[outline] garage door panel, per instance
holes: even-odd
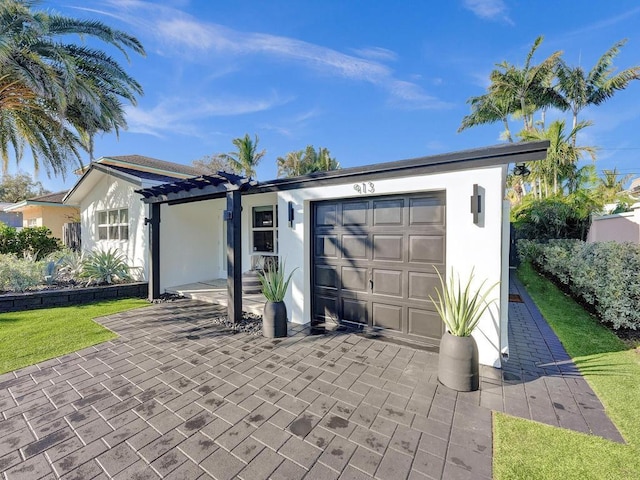
[[[338,254],[338,239],[337,235],[317,235],[315,239],[315,256],[319,258],[337,258]]]
[[[316,265],[315,270],[315,283],[317,287],[326,288],[330,288],[336,290],[339,288],[338,276],[334,266],[328,265]]]
[[[403,235],[390,235],[374,234],[372,237],[373,260],[402,262],[404,255],[404,247]]]
[[[402,331],[402,320],[403,314],[401,306],[373,302],[372,310],[373,326],[376,327],[388,329],[400,332]]]
[[[313,317],[315,321],[342,321],[363,324],[434,343],[442,336],[442,324],[428,295],[434,295],[439,283],[435,268],[445,273],[446,219],[445,192],[425,192],[417,194],[361,197],[313,203],[312,252],[313,271],[312,286]]]
[[[412,198],[408,201],[410,206],[409,225],[411,226],[428,225],[428,226],[437,225],[444,225],[444,207],[442,204],[442,199],[435,197],[426,197],[422,198]]]
[[[408,308],[408,333],[415,335],[436,339],[442,338],[442,321],[437,313],[428,311],[423,309],[413,308]]]
[[[368,223],[368,202],[351,202],[342,204],[342,226],[366,226]]]
[[[373,225],[376,226],[399,225],[403,225],[403,215],[404,199],[394,199],[392,200],[375,200],[373,203],[374,214]]]
[[[318,321],[335,322],[339,318],[338,309],[338,302],[336,297],[331,297],[320,295],[314,295],[313,317]]]
[[[367,268],[361,267],[342,267],[341,272],[341,286],[343,290],[363,292],[369,291],[368,290]]]
[[[367,235],[358,235],[346,234],[342,236],[342,257],[352,259],[366,259],[368,255],[367,251],[368,237]]]
[[[346,321],[364,324],[368,324],[367,302],[353,299],[343,298],[342,301],[342,319]]]
[[[378,295],[384,295],[402,298],[403,296],[403,272],[397,270],[373,269],[373,294]]]
[[[315,216],[316,226],[335,226],[337,223],[337,219],[338,217],[337,212],[338,204],[324,204],[317,206]]]
[[[426,301],[431,302],[429,297],[430,295],[434,298],[438,298],[436,292],[440,286],[440,280],[436,274],[410,271],[408,274],[409,289],[408,287],[408,298],[411,300]]]
[[[409,262],[416,263],[439,264],[444,264],[445,240],[443,235],[409,235]]]

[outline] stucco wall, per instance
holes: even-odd
[[[109,175],[102,175],[102,177],[85,197],[81,200],[81,233],[83,250],[90,251],[97,248],[104,250],[115,248],[127,257],[128,264],[134,268],[132,271],[138,279],[147,279],[147,269],[146,260],[148,252],[147,229],[144,225],[144,219],[147,215],[147,206],[140,201],[141,196],[133,191],[141,187]],[[103,210],[119,209],[122,208],[129,208],[129,240],[98,240],[96,212]]]
[[[496,288],[491,295],[497,301],[484,316],[474,335],[479,347],[481,364],[500,366],[500,349],[506,349],[506,336],[501,329],[500,314],[506,319],[506,294],[508,290],[508,269],[502,264],[507,260],[508,249],[503,220],[503,196],[506,165],[469,171],[408,177],[374,181],[375,195],[396,194],[427,191],[446,191],[446,213],[447,231],[446,258],[448,273],[453,269],[464,278],[474,268],[478,284],[485,278],[489,285],[502,280],[503,289]],[[296,323],[308,323],[311,317],[310,250],[310,222],[311,202],[336,198],[359,197],[352,181],[337,185],[329,185],[265,194],[243,195],[242,228],[242,272],[251,267],[251,215],[253,206],[277,204],[279,220],[278,237],[278,254],[286,259],[288,272],[297,267],[286,299],[290,320]],[[223,265],[225,261],[222,213],[226,208],[226,200],[220,199],[173,206],[162,205],[160,234],[161,248],[161,261],[160,284],[161,291],[168,287],[225,276]],[[475,182],[484,189],[484,217],[479,225],[473,223],[473,216],[470,211],[470,200]],[[292,228],[288,226],[287,209],[289,200],[294,203],[295,220]]]
[[[216,278],[226,278],[226,240],[223,213],[226,208],[226,199],[216,199],[185,204],[173,205],[162,204],[161,209],[160,242],[161,246],[160,290],[181,285],[209,280]],[[253,206],[273,205],[277,204],[277,195],[273,193],[243,196],[242,225],[242,272],[250,270],[252,257],[251,234],[252,210]]]
[[[62,239],[63,235],[63,225],[66,223],[73,222],[79,218],[79,209],[75,207],[51,207],[43,206],[42,211],[43,225],[47,227],[51,230],[54,237]]]
[[[446,218],[447,226],[446,259],[448,273],[453,269],[464,278],[474,269],[477,282],[487,279],[487,285],[503,280],[503,196],[506,167],[499,166],[484,169],[374,181],[376,195],[446,190]],[[311,317],[310,252],[310,242],[303,239],[310,237],[311,228],[310,219],[311,201],[361,196],[354,188],[354,182],[342,184],[278,192],[280,250],[285,255],[288,269],[298,268],[295,273],[286,300],[291,321],[298,323],[308,323]],[[497,301],[483,317],[474,335],[479,347],[481,364],[500,366],[501,335],[500,328],[500,289],[496,287],[491,296]],[[475,182],[484,188],[484,226],[475,225],[470,211],[470,200]],[[295,222],[292,229],[287,224],[287,203],[293,201],[295,212]],[[504,288],[508,289],[508,282],[503,282]]]
[[[587,241],[592,243],[595,242],[614,241],[619,242],[631,242],[636,244],[640,244],[640,209],[636,209],[632,212],[610,215],[599,217],[594,217],[588,234]]]

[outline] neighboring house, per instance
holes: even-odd
[[[620,243],[627,242],[640,244],[640,203],[636,203],[633,207],[632,211],[628,212],[592,217],[592,221],[587,238],[587,242],[593,243],[594,242],[615,241]]]
[[[140,188],[150,225],[150,295],[154,298],[173,286],[219,278],[227,278],[230,316],[238,320],[241,308],[241,273],[251,267],[256,257],[273,255],[285,259],[287,271],[295,270],[286,300],[290,320],[297,324],[350,323],[437,348],[444,328],[430,299],[439,284],[436,269],[447,277],[453,271],[465,278],[474,270],[477,285],[486,278],[487,284],[500,283],[490,296],[498,301],[483,317],[475,334],[482,364],[500,366],[501,355],[508,353],[507,318],[508,302],[509,204],[504,197],[508,164],[545,159],[548,142],[519,143],[314,174],[259,183],[229,174],[208,175],[163,185]],[[126,198],[134,209],[134,192]],[[137,248],[146,248],[146,240],[136,243]]]
[[[77,221],[80,212],[76,204],[63,203],[63,199],[67,193],[67,191],[60,192],[43,195],[19,202],[4,210],[8,212],[20,212],[22,215],[22,227],[47,227],[52,232],[52,236],[56,238],[62,239],[63,235],[63,224]]]
[[[15,204],[11,203],[0,202],[0,222],[8,226],[16,228],[20,228],[23,226],[22,213],[20,212],[6,211],[6,208],[12,207]]]
[[[64,199],[64,203],[80,205],[81,235],[82,248],[86,251],[97,249],[107,250],[115,248],[126,256],[129,265],[133,267],[137,277],[146,279],[146,263],[148,243],[145,219],[148,215],[146,206],[141,202],[138,194],[134,193],[136,189],[152,187],[172,181],[184,179],[198,175],[198,171],[192,167],[138,155],[103,157],[93,162],[80,171],[82,176]]]

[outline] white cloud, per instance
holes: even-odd
[[[395,61],[398,57],[396,53],[391,50],[380,47],[367,47],[360,49],[354,49],[352,50],[356,55],[373,60],[388,61]]]
[[[443,102],[426,94],[418,84],[398,79],[390,68],[382,62],[397,59],[395,52],[379,47],[370,47],[356,51],[354,56],[319,45],[288,37],[262,33],[238,31],[219,24],[201,21],[186,13],[171,7],[137,0],[107,0],[107,4],[115,11],[101,12],[134,26],[143,35],[153,35],[155,43],[163,46],[157,50],[165,55],[193,62],[213,62],[212,56],[233,57],[256,55],[268,58],[275,58],[311,69],[322,75],[346,78],[353,81],[373,84],[387,92],[391,97],[390,104],[402,106],[409,91],[419,108],[442,108]]]
[[[213,99],[195,99],[191,97],[176,97],[165,100],[150,108],[126,106],[128,132],[147,134],[161,138],[169,131],[189,136],[201,136],[200,127],[195,126],[205,119],[217,116],[232,116],[268,110],[277,105],[282,105],[290,100],[280,98],[275,94],[270,98],[254,99],[225,97]]]
[[[508,15],[508,8],[503,0],[464,0],[464,7],[472,12],[481,19],[496,21],[501,21],[513,25],[514,23]]]

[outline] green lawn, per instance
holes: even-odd
[[[91,319],[148,305],[147,301],[140,299],[123,299],[98,302],[84,305],[25,311],[0,314],[0,373],[11,371],[78,350],[115,338],[116,334],[96,323]]]
[[[494,418],[494,476],[498,479],[621,479],[640,478],[640,356],[634,349],[630,349],[619,339],[548,280],[540,276],[527,264],[519,269],[518,274],[534,301],[604,405],[608,414],[629,444],[622,445],[599,438],[497,413]]]

